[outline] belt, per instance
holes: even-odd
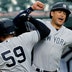
[[[38,68],[36,68],[36,71],[39,72],[57,72],[57,70],[53,71],[50,71],[42,70]]]

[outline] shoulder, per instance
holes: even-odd
[[[38,36],[38,32],[35,30],[28,32],[22,34],[17,37],[22,40],[25,39],[25,40],[28,39],[37,38]]]
[[[68,32],[72,32],[72,30],[64,26],[62,27]]]
[[[32,42],[31,43],[31,44],[39,41],[40,40],[40,36],[38,32],[36,31],[32,31],[24,33],[22,35],[18,36],[18,39],[21,40],[22,44],[23,43],[26,41],[28,43]]]
[[[63,27],[63,28],[66,34],[71,35],[72,35],[72,30],[64,26]]]

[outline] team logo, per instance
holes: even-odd
[[[67,5],[63,4],[63,7],[66,8],[66,6]]]

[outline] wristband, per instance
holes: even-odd
[[[26,10],[29,15],[32,11],[35,11],[30,7]]]

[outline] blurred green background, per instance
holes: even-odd
[[[0,17],[12,17],[16,16],[19,11],[24,10],[29,7],[34,3],[36,2],[34,1],[39,1],[37,0],[0,0]],[[72,0],[39,0],[40,1],[44,3],[45,5],[45,7],[43,11],[42,11],[38,11],[37,10],[36,14],[35,13],[34,15],[35,17],[45,19],[49,19],[49,12],[51,5],[52,5],[57,2],[59,1],[66,2],[68,5],[71,11],[72,12]],[[66,22],[65,26],[70,27],[72,27],[72,13],[71,14],[68,21]],[[40,14],[36,16],[37,12]]]
[[[0,1],[0,11],[5,11],[9,12],[16,11],[23,10],[29,7],[30,5],[31,7],[31,3],[32,4],[36,1],[38,0],[1,0]],[[72,10],[72,0],[39,0],[39,1],[43,2],[46,6],[44,10],[47,11],[48,11],[51,5],[56,2],[61,1],[68,2],[69,4],[69,8],[71,8]]]

